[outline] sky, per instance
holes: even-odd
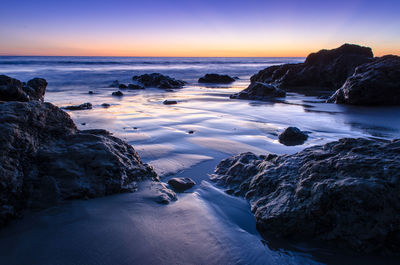
[[[66,1],[50,0],[2,0],[0,12],[0,55],[44,55],[87,56],[197,56],[265,57],[274,56],[283,57],[296,56],[301,57],[323,48],[335,48],[344,43],[353,43],[372,47],[375,55],[394,54],[400,55],[400,0],[339,0],[333,1],[295,0],[204,0],[200,1],[182,0],[116,0],[110,1],[96,0],[70,0]]]

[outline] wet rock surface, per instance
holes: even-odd
[[[10,101],[0,103],[0,225],[4,225],[9,220],[15,217],[25,208],[44,208],[66,199],[95,197],[135,190],[137,181],[148,180],[159,181],[157,176],[152,167],[144,164],[132,146],[121,140],[112,136],[106,130],[91,130],[79,131],[68,114],[52,104],[38,101],[23,102]]]
[[[85,110],[92,109],[92,104],[88,102],[89,103],[85,103],[78,105],[72,105],[63,107],[63,109],[70,110]]]
[[[112,96],[115,96],[120,97],[124,95],[121,91],[114,91],[116,92],[112,92]]]
[[[257,222],[258,229],[269,236],[295,238],[302,240],[310,239],[328,242],[336,246],[350,248],[357,251],[396,254],[400,249],[400,165],[400,140],[385,141],[346,138],[325,145],[312,147],[292,155],[276,155],[258,156],[251,153],[246,153],[223,160],[217,167],[211,179],[226,188],[228,193],[247,198],[250,202]]]
[[[47,83],[45,79],[40,78],[36,78],[29,80],[26,84],[16,79],[9,77],[5,75],[0,75],[0,101],[18,101],[25,102],[35,100],[43,101],[44,96],[46,87],[47,87]]]
[[[289,146],[300,145],[304,143],[308,138],[308,137],[307,133],[304,132],[299,129],[300,128],[294,127],[288,127],[278,136],[279,140],[279,142],[285,145]]]
[[[175,190],[179,192],[182,192],[193,187],[196,183],[191,179],[186,177],[187,178],[172,178],[168,180],[168,184]]]
[[[206,83],[223,84],[228,84],[234,82],[236,79],[228,75],[210,74],[206,74],[206,75],[200,78],[199,78],[198,82],[201,83]]]
[[[174,88],[180,88],[184,86],[185,82],[184,81],[175,79],[165,75],[163,75],[159,73],[154,73],[150,74],[146,74],[138,76],[133,76],[132,80],[140,83],[137,85],[141,85],[144,87],[152,87],[165,89]]]
[[[388,55],[375,59],[373,62],[362,65],[356,68],[355,73],[347,79],[343,86],[334,93],[328,100],[329,102],[358,105],[400,105],[400,56]]]
[[[353,74],[356,67],[369,62],[373,59],[373,54],[371,48],[350,44],[345,44],[338,48],[330,50],[324,50],[308,55],[304,63],[278,65],[269,67],[252,76],[251,83],[260,82],[274,84],[280,88],[293,89],[300,87],[309,89],[314,88],[335,90],[341,87],[349,75]]]
[[[267,100],[272,99],[278,97],[284,97],[286,96],[286,92],[278,88],[274,85],[258,82],[254,82],[249,85],[249,87],[242,91],[238,93],[231,95],[230,98],[235,99],[246,99],[263,100]]]
[[[173,100],[164,100],[163,103],[165,105],[173,105],[177,104],[177,101]]]

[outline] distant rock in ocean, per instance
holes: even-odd
[[[85,103],[78,105],[73,105],[62,107],[64,109],[73,111],[74,110],[85,110],[92,109],[92,104],[88,102],[86,103]]]
[[[211,178],[215,182],[226,188],[228,193],[238,196],[243,196],[249,200],[257,222],[257,228],[264,234],[273,237],[293,238],[301,240],[325,241],[340,247],[348,247],[360,252],[375,253],[398,254],[400,250],[400,139],[391,141],[346,138],[325,145],[311,147],[292,155],[274,155],[258,156],[251,153],[245,153],[221,161]]]
[[[163,103],[165,105],[173,105],[177,104],[177,101],[173,100],[164,100]]]
[[[154,73],[150,74],[146,74],[138,76],[133,76],[132,80],[141,83],[138,85],[143,85],[143,87],[152,87],[165,89],[174,88],[181,88],[185,85],[185,81],[175,79],[165,75],[163,75],[159,73]]]
[[[43,79],[36,79],[27,83],[28,89],[23,89],[24,85],[18,80],[2,76],[0,88],[1,92],[0,117],[0,227],[14,218],[25,208],[45,208],[65,199],[88,198],[136,190],[136,182],[147,180],[160,183],[158,177],[152,167],[142,162],[139,156],[131,145],[113,136],[105,130],[78,130],[75,124],[67,113],[50,103],[42,103],[47,82]],[[160,192],[165,194],[163,204],[174,198],[174,192],[161,185]]]
[[[286,92],[278,88],[274,85],[258,82],[254,82],[249,85],[249,87],[242,91],[238,93],[231,95],[230,98],[235,99],[246,99],[263,100],[267,100],[278,97],[284,97],[286,96]]]
[[[372,62],[357,67],[353,75],[348,78],[342,87],[335,92],[327,101],[330,102],[357,105],[400,105],[400,56],[388,55],[373,60]]]
[[[120,97],[124,95],[121,91],[114,91],[116,92],[112,92],[112,96],[115,96]]]
[[[235,78],[233,78],[228,75],[210,74],[206,74],[206,75],[200,78],[199,78],[198,82],[201,83],[210,83],[219,84],[227,84],[231,83],[235,81]]]

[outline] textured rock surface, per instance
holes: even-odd
[[[298,87],[307,88],[322,88],[335,90],[341,87],[349,75],[353,74],[356,67],[362,64],[370,62],[373,58],[373,54],[371,48],[355,45],[345,44],[338,48],[330,50],[322,50],[316,53],[309,54],[304,63],[294,64],[287,64],[268,67],[257,74],[251,77],[251,82],[261,82],[274,84],[281,88],[294,88]]]
[[[376,59],[372,62],[357,67],[354,74],[348,78],[342,87],[336,91],[332,97],[327,101],[330,102],[360,105],[400,105],[400,56],[388,55]]]
[[[289,146],[300,145],[304,143],[308,138],[308,134],[302,131],[296,127],[288,127],[278,136],[279,140],[279,142],[285,145]]]
[[[262,100],[266,100],[278,97],[284,97],[286,96],[286,92],[278,88],[274,85],[258,82],[254,82],[249,85],[249,87],[242,91],[238,93],[231,95],[230,98],[237,99],[249,99]]]
[[[92,104],[88,102],[86,103],[85,103],[78,105],[72,105],[63,107],[63,109],[70,110],[85,110],[92,109]]]
[[[188,178],[172,178],[168,180],[168,184],[175,190],[179,192],[181,192],[191,188],[196,184],[192,179]]]
[[[137,82],[138,82],[144,86],[142,87],[153,87],[166,89],[171,88],[180,88],[184,86],[186,82],[179,80],[157,73],[153,73],[151,74],[146,74],[138,76],[134,76],[132,79]]]
[[[227,84],[231,83],[235,81],[236,80],[228,75],[210,74],[206,74],[206,75],[200,78],[199,78],[198,82],[201,83],[206,83]]]
[[[296,154],[279,156],[275,155],[257,156],[251,153],[247,153],[223,160],[217,167],[211,179],[228,188],[228,192],[240,196],[245,196],[250,202],[257,221],[257,227],[262,231],[273,236],[298,238],[303,240],[308,238],[327,241],[343,247],[349,247],[362,252],[372,252],[397,253],[400,249],[400,140],[386,141],[347,138],[321,146],[308,148]]]
[[[0,101],[19,101],[24,102],[32,100],[36,100],[43,101],[44,96],[46,87],[47,87],[47,83],[45,79],[39,78],[35,78],[29,81],[25,84],[18,80],[4,75],[0,75]]]

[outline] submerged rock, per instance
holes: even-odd
[[[304,63],[294,64],[288,64],[272,66],[260,71],[259,73],[251,77],[251,83],[260,82],[274,84],[281,88],[287,88],[291,89],[300,87],[305,88],[321,88],[333,90],[340,88],[348,77],[353,74],[356,67],[369,62],[373,59],[373,54],[371,48],[350,44],[345,44],[338,48],[330,50],[324,50],[308,55]]]
[[[26,84],[16,79],[9,77],[5,75],[0,75],[0,101],[18,101],[25,102],[33,100],[43,101],[46,87],[47,87],[47,83],[45,79],[40,78],[36,78],[29,80]]]
[[[186,177],[187,178],[172,178],[168,180],[168,184],[175,190],[179,192],[182,192],[193,187],[196,183],[191,179]]]
[[[279,142],[285,145],[289,146],[300,145],[304,143],[308,138],[308,134],[302,131],[296,127],[288,127],[278,136],[279,140]]]
[[[121,89],[126,89],[129,87],[127,85],[123,84],[119,84],[118,88]]]
[[[111,135],[106,130],[91,130],[79,131],[68,114],[52,104],[38,101],[24,102],[9,101],[0,103],[0,225],[4,225],[8,220],[15,217],[25,208],[42,208],[66,199],[95,197],[135,190],[137,181],[148,180],[159,181],[153,168],[143,163],[138,155],[131,145]]]
[[[227,84],[231,83],[235,81],[236,80],[228,75],[210,74],[206,74],[206,75],[200,78],[199,78],[198,82],[201,83],[214,83],[219,84],[217,83],[223,84]]]
[[[109,108],[111,105],[107,103],[102,103],[101,106],[105,108]]]
[[[271,236],[296,238],[302,240],[311,239],[326,241],[341,247],[347,247],[363,252],[398,253],[400,249],[400,140],[386,141],[347,138],[320,146],[314,146],[292,155],[277,155],[257,156],[251,153],[247,153],[223,160],[217,167],[211,179],[226,188],[235,195],[246,197],[250,201],[257,223],[258,229]]]
[[[70,110],[85,110],[92,109],[92,104],[88,102],[86,103],[85,103],[78,105],[72,105],[63,107],[63,109]]]
[[[145,89],[145,87],[139,84],[129,84],[128,87],[128,89],[136,89],[134,90],[139,89]]]
[[[142,87],[153,87],[166,89],[171,88],[180,88],[184,86],[186,82],[179,80],[175,79],[168,76],[163,75],[159,73],[154,73],[150,74],[146,74],[138,76],[134,76],[132,79],[137,82],[138,82],[144,86]]]
[[[286,96],[286,92],[278,88],[274,85],[259,82],[255,82],[251,84],[250,83],[249,87],[242,91],[238,93],[231,95],[230,98],[235,99],[249,99],[262,100],[266,100],[278,97],[284,97]]]
[[[177,101],[173,100],[164,100],[163,103],[165,105],[172,105],[177,104]]]
[[[115,91],[117,92],[112,92],[112,96],[115,96],[120,97],[124,95],[121,91]]]
[[[356,68],[355,73],[347,79],[343,86],[334,93],[328,100],[328,102],[340,103],[358,105],[400,105],[400,56],[388,55],[375,59],[373,62],[362,65]]]

